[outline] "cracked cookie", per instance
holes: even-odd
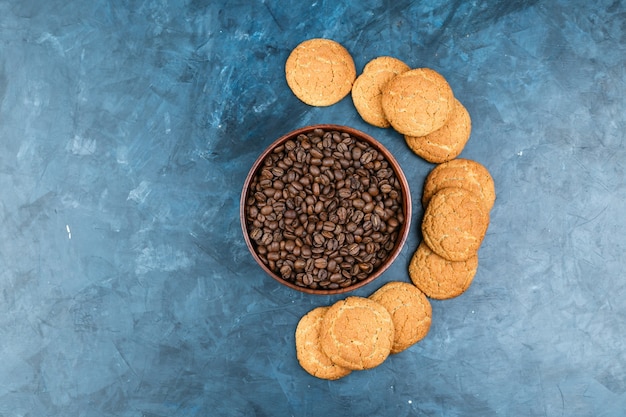
[[[299,362],[303,369],[310,374],[321,379],[334,380],[341,378],[351,373],[349,369],[344,368],[332,362],[328,357],[321,349],[319,335],[322,322],[324,316],[329,307],[317,307],[302,317],[299,322],[296,328],[295,335],[296,355]]]
[[[302,42],[293,49],[286,62],[285,67],[286,81],[291,90],[301,101],[312,106],[329,106],[338,102],[350,93],[356,77],[356,71],[354,61],[347,49],[337,42],[329,39],[315,38]]]
[[[430,328],[432,313],[432,308],[429,301],[419,288],[414,285],[407,282],[389,282],[373,293],[369,298],[377,302],[387,309],[391,316],[394,326],[394,341],[390,353],[395,354],[401,352],[423,339],[427,334]]]
[[[395,130],[404,135],[415,136],[425,136],[439,129],[444,125],[452,110],[454,102],[454,97],[451,87],[443,76],[434,70],[427,68],[419,68],[410,70],[398,75],[389,81],[383,88],[381,101],[383,110],[388,121]]]
[[[496,198],[495,187],[493,179],[486,167],[479,163],[472,160],[459,158],[438,165],[428,174],[423,187],[422,203],[425,208],[434,194],[442,188],[453,187],[458,187],[466,189],[477,194],[488,210],[492,208]]]
[[[392,319],[388,311],[382,305],[368,298],[351,296],[330,306],[323,319],[320,332],[320,342],[323,352],[335,363],[350,370],[361,370],[370,369],[381,364],[389,356],[394,340],[394,327]]]
[[[437,130],[425,136],[415,136],[405,135],[405,140],[410,149],[416,154],[429,162],[439,164],[454,159],[461,153],[470,137],[471,129],[471,119],[468,111],[459,100],[455,98],[451,114],[443,126]]]
[[[485,236],[489,223],[489,211],[485,206],[478,195],[471,191],[456,187],[442,188],[433,195],[425,210],[422,223],[422,230],[423,240],[433,252],[450,261],[465,261],[476,254]]]
[[[430,298],[441,300],[453,298],[459,296],[467,290],[471,284],[477,271],[478,265],[478,254],[471,256],[466,260],[457,262],[450,261],[438,255],[429,248],[427,244],[421,242],[412,257],[408,268],[409,274],[412,283]]]
[[[390,126],[382,108],[382,89],[391,79],[400,74],[410,70],[410,67],[401,60],[387,56],[382,56],[369,61],[365,66],[362,73],[356,79],[352,88],[352,95],[353,103],[357,111],[364,121],[377,127],[386,128]]]

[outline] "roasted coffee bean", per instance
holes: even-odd
[[[404,221],[399,181],[390,165],[379,151],[367,143],[353,138],[350,134],[318,129],[287,141],[273,150],[262,163],[262,167],[251,181],[249,195],[245,201],[246,221],[251,241],[261,260],[273,271],[284,279],[297,285],[314,289],[340,288],[352,285],[368,276],[388,257],[396,242],[399,228]]]
[[[339,221],[341,224],[345,223],[348,217],[348,210],[344,207],[342,206],[337,209],[337,214]]]
[[[255,241],[260,240],[263,235],[263,230],[257,227],[252,229],[249,234],[250,238]]]
[[[315,259],[314,264],[316,268],[322,269],[326,269],[327,265],[327,260],[324,258],[317,258],[319,259]]]
[[[374,159],[374,155],[372,151],[368,151],[368,152],[363,153],[359,159],[360,163],[364,165],[370,162]]]
[[[308,273],[305,273],[303,277],[303,283],[305,286],[309,286],[314,283],[312,274]]]
[[[280,269],[280,273],[283,278],[286,279],[290,277],[292,272],[292,268],[288,265],[283,265]]]
[[[352,194],[352,190],[349,188],[342,188],[337,191],[337,194],[340,198],[345,199],[349,199]]]
[[[363,220],[364,216],[364,214],[362,211],[358,210],[357,210],[352,214],[351,219],[351,221],[355,223],[359,223]]]
[[[315,233],[313,236],[313,242],[315,246],[319,246],[318,247],[323,245],[325,241],[325,237],[320,233]]]
[[[304,259],[300,258],[299,258],[294,261],[294,268],[299,271],[305,270],[304,269],[306,265],[306,261]]]
[[[306,259],[310,258],[310,257],[312,254],[311,247],[307,245],[303,245],[301,249],[302,256]]]
[[[364,208],[366,203],[365,202],[363,199],[359,198],[355,198],[352,202],[353,207],[354,207],[360,210]]]
[[[358,243],[353,243],[349,245],[348,244],[347,250],[349,254],[353,256],[358,254],[360,249]]]
[[[314,158],[322,159],[324,156],[323,152],[320,149],[316,148],[311,148],[310,152],[309,150],[310,155]]]

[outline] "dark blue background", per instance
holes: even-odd
[[[625,255],[626,6],[620,0],[459,1],[319,0],[314,2],[165,0],[124,1],[4,0],[0,8],[0,416],[550,416],[622,416],[626,406],[626,298]],[[312,108],[293,97],[284,79],[284,61],[299,41],[323,36],[341,42],[353,55],[358,73],[371,58],[391,54],[413,67],[430,67],[442,73],[473,118],[473,134],[461,156],[484,163],[495,179],[497,196],[474,284],[458,299],[434,302],[431,332],[423,341],[372,370],[331,382],[313,378],[300,368],[295,357],[294,331],[300,317],[315,306],[330,304],[344,296],[311,296],[283,287],[262,272],[245,247],[238,216],[241,187],[249,168],[265,147],[288,130],[316,123],[343,123],[373,135],[395,154],[411,183],[414,209],[412,234],[397,261],[380,279],[352,294],[367,295],[390,280],[408,281],[407,264],[419,242],[420,198],[424,177],[433,167],[410,152],[399,134],[367,125],[358,116],[349,97],[332,107]]]

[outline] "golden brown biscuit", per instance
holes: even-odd
[[[391,315],[394,326],[394,342],[390,352],[394,354],[398,353],[408,348],[424,338],[427,334],[431,326],[432,309],[431,304],[421,290],[414,285],[407,282],[389,282],[372,294],[369,298],[384,306]]]
[[[423,190],[422,201],[423,206],[426,207],[430,199],[438,190],[448,187],[458,187],[466,189],[476,193],[484,203],[488,210],[492,208],[496,199],[495,186],[493,179],[486,167],[475,161],[467,159],[453,159],[453,160],[437,165],[428,175],[425,181]]]
[[[439,164],[456,158],[463,150],[470,136],[471,130],[471,120],[468,110],[455,98],[453,109],[448,119],[441,128],[425,136],[419,137],[405,135],[405,140],[410,149],[419,156],[429,162]]]
[[[354,370],[361,370],[370,369],[379,365],[387,358],[390,353],[394,338],[394,328],[391,316],[383,306],[370,299],[362,297],[350,296],[333,304],[326,313],[321,326],[320,339],[322,350],[333,362],[343,367]]]
[[[350,370],[339,366],[332,362],[328,357],[321,349],[319,336],[321,324],[328,307],[317,307],[302,317],[297,325],[295,335],[295,341],[297,358],[302,368],[310,374],[321,379],[335,380],[343,377],[349,374]]]
[[[455,262],[447,260],[433,252],[426,243],[421,242],[412,257],[408,269],[410,278],[414,285],[418,288],[428,297],[441,300],[457,297],[467,290],[471,284],[477,271],[478,265],[478,258],[477,253],[464,261]]]
[[[433,195],[425,211],[422,222],[422,231],[423,239],[433,252],[450,261],[464,261],[476,255],[486,233],[489,223],[489,212],[477,194],[463,188],[451,187],[442,189]]]
[[[386,128],[390,126],[383,111],[381,102],[382,88],[391,79],[397,75],[410,70],[409,66],[400,60],[389,56],[382,56],[369,61],[365,66],[361,75],[356,78],[352,88],[352,97],[355,108],[364,121],[377,127]]]
[[[314,106],[328,106],[336,103],[349,94],[356,76],[356,70],[352,56],[341,44],[329,39],[314,38],[300,43],[290,54],[286,62],[285,69],[286,78],[288,85],[295,95],[305,103]]]
[[[419,68],[410,70],[396,76],[387,83],[382,90],[382,105],[386,118],[394,129],[403,135],[416,136],[425,136],[442,127],[448,118],[452,110],[454,102],[454,96],[451,88],[445,78],[434,70],[427,68]]]

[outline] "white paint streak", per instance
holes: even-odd
[[[147,181],[141,181],[139,185],[135,188],[130,191],[127,200],[132,200],[138,203],[143,203],[151,191],[150,187],[150,183]]]
[[[70,152],[76,155],[83,156],[92,155],[96,152],[97,144],[96,140],[94,139],[83,138],[77,135],[70,141],[67,148]]]

